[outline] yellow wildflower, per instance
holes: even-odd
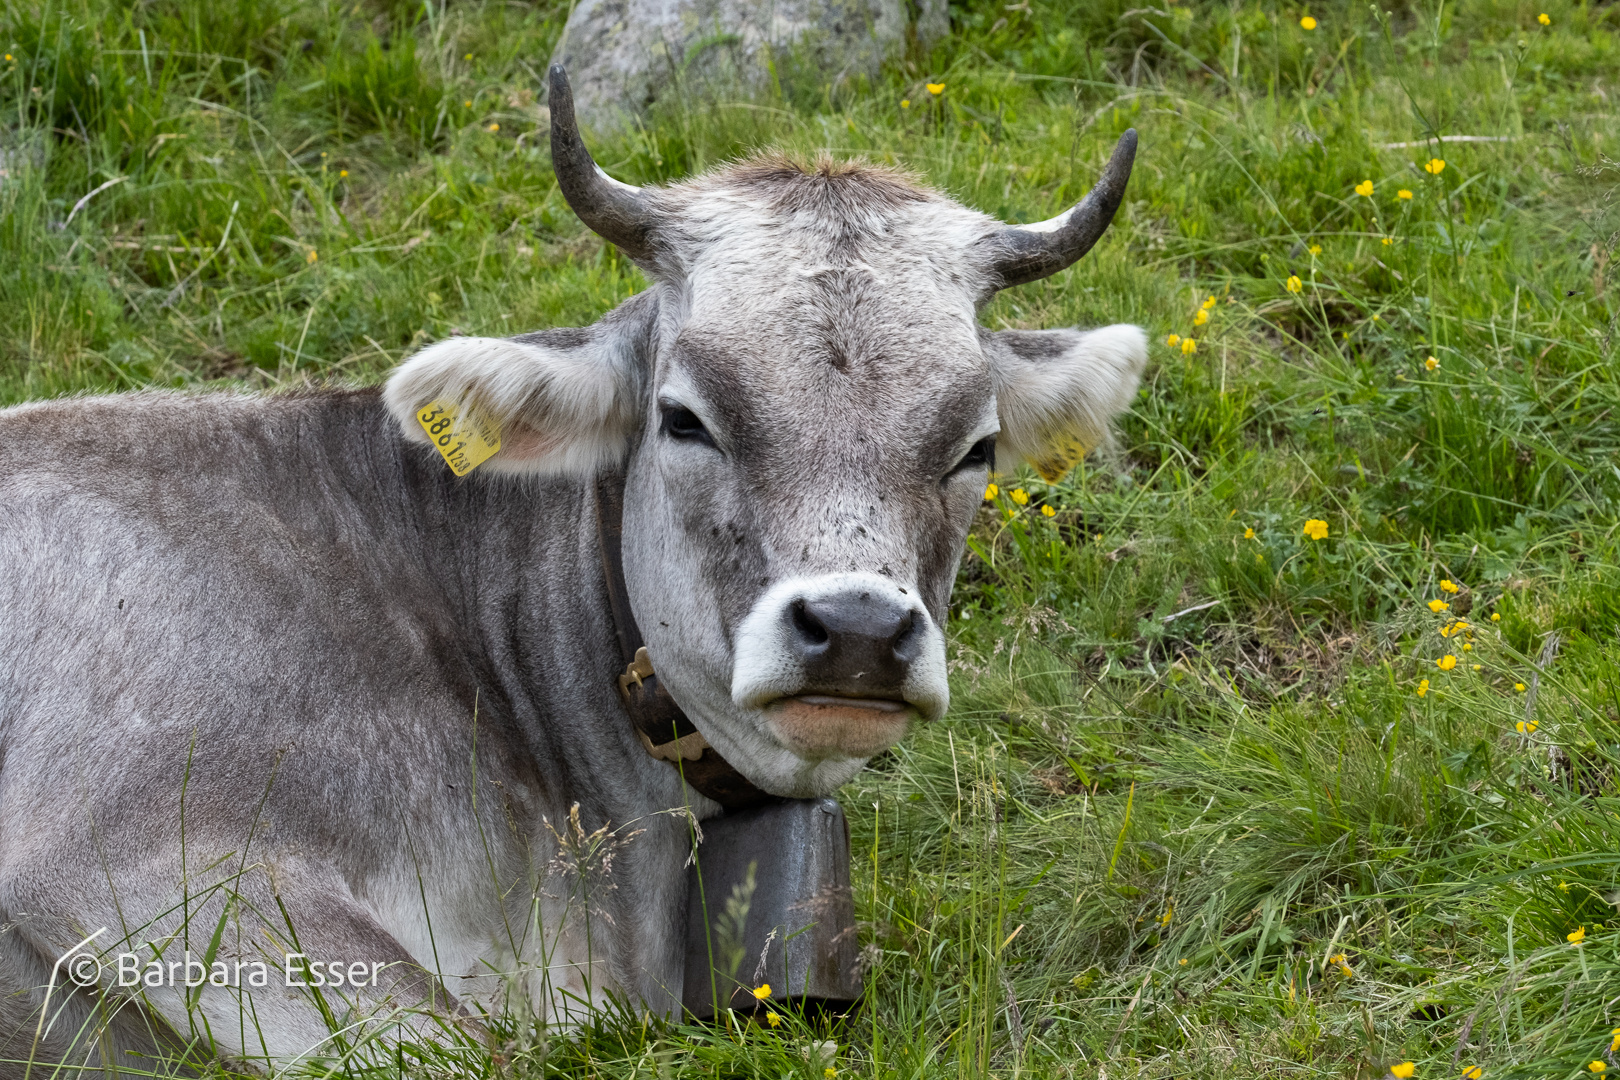
[[[1413,192],[1407,189],[1400,189],[1397,193],[1397,198],[1401,200],[1411,200],[1413,197]]]
[[[1537,18],[1538,23],[1543,26],[1549,26],[1551,21],[1549,15],[1545,13],[1540,13]]]
[[[1435,371],[1440,365],[1436,357],[1431,355],[1426,358],[1424,362],[1424,366],[1427,371]]]
[[[1521,682],[1516,682],[1514,685],[1514,690],[1521,693],[1525,692],[1526,688],[1525,684]],[[1534,730],[1535,722],[1530,721],[1527,730]]]
[[[1178,966],[1185,966],[1188,964],[1188,960],[1186,958],[1182,958],[1178,960]]]
[[[1385,236],[1381,242],[1384,246],[1391,246],[1394,242],[1392,238]],[[1374,318],[1376,322],[1379,317],[1375,315]]]
[[[1371,197],[1374,191],[1374,185],[1370,178],[1354,186],[1356,194],[1366,197]]]
[[[339,174],[340,178],[345,178],[349,175],[347,169],[341,169]]]
[[[1319,541],[1327,537],[1329,529],[1327,521],[1316,519],[1308,519],[1303,528],[1303,534],[1315,541]]]
[[[945,83],[926,83],[926,88],[929,94],[937,96],[943,93],[945,87]]]
[[[775,1028],[779,1026],[781,1022],[781,1016],[773,1011],[766,1011],[765,1018],[770,1027]]]
[[[1538,722],[1531,720],[1522,720],[1517,722],[1515,726],[1518,733],[1526,735],[1532,734],[1538,727]],[[1522,687],[1522,683],[1517,685]]]
[[[1471,651],[1472,647],[1471,643],[1465,642],[1462,647],[1464,651]]]
[[[1593,1060],[1587,1067],[1590,1072],[1595,1073],[1602,1073],[1606,1071],[1606,1063],[1600,1060]]]
[[[464,107],[471,108],[473,102],[470,100],[464,100]]]
[[[1190,355],[1196,352],[1197,346],[1195,339],[1189,337],[1182,339],[1180,348],[1184,355]]]
[[[1193,320],[1193,326],[1201,326],[1208,323],[1209,315],[1207,310],[1201,309],[1195,313]]]
[[[1500,613],[1492,613],[1491,618],[1491,622],[1498,622],[1502,619]]]
[[[1023,488],[1016,488],[1011,491],[1010,495],[1013,501],[1021,506],[1027,504],[1029,500],[1029,495]]]
[[[1477,664],[1472,665],[1472,670],[1477,673],[1482,670],[1482,665]]]
[[[1049,505],[1043,505],[1041,508],[1042,515],[1049,518],[1054,517],[1056,512],[1054,508]]]
[[[1311,244],[1308,250],[1311,255],[1320,255],[1323,249],[1320,244]]]
[[[318,259],[318,252],[314,249],[310,249],[306,255],[306,262],[309,264],[314,264]]]
[[[1610,1053],[1620,1052],[1620,1028],[1616,1028],[1611,1031],[1612,1039]]]
[[[1285,287],[1288,292],[1297,294],[1301,292],[1303,288],[1303,284],[1301,278],[1296,275],[1290,275],[1285,282]]]
[[[1430,683],[1428,679],[1422,679],[1419,683],[1416,693],[1420,699],[1425,697],[1430,687]]]
[[[902,109],[909,109],[911,103],[909,99],[902,99],[900,105]]]
[[[1207,310],[1214,308],[1216,305],[1216,299],[1213,295],[1209,295],[1202,305],[1202,309]]]
[[[501,129],[498,123],[491,123],[487,129],[490,132],[497,132]]]
[[[771,996],[772,990],[770,984],[766,983],[753,989],[752,993],[756,1000],[763,1000]]]
[[[1428,602],[1428,606],[1433,613],[1440,613],[1449,609],[1449,603],[1439,599],[1435,599]]]
[[[837,1075],[838,1070],[831,1066],[824,1068],[823,1072],[824,1080],[833,1080]]]
[[[1564,881],[1560,881],[1557,887],[1560,891],[1567,893],[1570,889],[1569,884]]]
[[[1440,670],[1449,671],[1454,669],[1458,660],[1453,654],[1448,654],[1435,661],[1436,665]]]
[[[1245,529],[1244,536],[1245,539],[1254,539],[1255,535],[1255,530],[1251,527]]]
[[[1566,941],[1572,944],[1578,945],[1583,942],[1585,935],[1585,930],[1583,926],[1566,935]]]
[[[1407,1061],[1390,1066],[1389,1070],[1390,1074],[1400,1080],[1410,1080],[1415,1071],[1415,1066],[1413,1062]]]
[[[1451,636],[1456,630],[1456,623],[1452,623],[1438,629],[1440,634],[1444,638]]]
[[[1439,584],[1441,591],[1454,594],[1460,592],[1460,587],[1448,579],[1442,579]]]
[[[1300,19],[1300,25],[1304,30],[1309,31],[1313,30],[1317,27],[1317,22],[1312,16],[1306,15]]]
[[[1483,1074],[1483,1070],[1481,1066],[1475,1065],[1464,1070],[1462,1074],[1462,1080],[1481,1080]]]
[[[1426,172],[1432,175],[1438,175],[1443,171],[1446,166],[1446,162],[1438,158],[1432,158],[1429,162],[1425,163],[1423,167]]]
[[[469,52],[469,53],[464,54],[464,61],[471,61],[473,58],[473,54]]]
[[[1172,333],[1167,336],[1166,341],[1166,345],[1173,347],[1179,344],[1181,340],[1180,335]]]
[[[996,499],[999,493],[999,489],[996,484],[992,483],[987,486],[984,495],[984,499],[988,501]]]

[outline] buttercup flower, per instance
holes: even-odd
[[[1438,359],[1431,355],[1426,358],[1424,362],[1424,366],[1427,371],[1434,371],[1440,366]]]
[[[1374,183],[1369,179],[1356,185],[1354,191],[1359,195],[1366,197],[1371,197],[1374,191]]]
[[[1302,292],[1303,284],[1301,278],[1296,275],[1290,275],[1285,282],[1285,287],[1288,292],[1296,294]]]
[[[1447,671],[1453,670],[1456,666],[1457,660],[1453,654],[1448,654],[1435,661],[1436,665],[1440,670]]]
[[[1202,303],[1202,309],[1207,310],[1214,308],[1216,305],[1216,299],[1212,294]]]
[[[1194,326],[1201,326],[1207,323],[1209,318],[1208,310],[1200,309],[1194,314],[1193,323]]]
[[[1014,502],[1021,506],[1027,504],[1029,500],[1029,495],[1023,488],[1015,488],[1010,492],[1010,496]]]
[[[346,169],[342,169],[339,174],[340,178],[345,178],[348,176],[348,172]]]
[[[1300,19],[1300,26],[1304,29],[1308,31],[1314,30],[1317,26],[1317,22],[1312,16],[1306,15]]]
[[[1042,515],[1046,517],[1054,517],[1056,512],[1054,508],[1048,505],[1043,505],[1041,509]]]
[[[1413,197],[1413,193],[1407,189],[1400,189],[1397,193],[1397,198],[1403,200],[1411,200]]]
[[[838,1070],[833,1067],[825,1067],[823,1073],[825,1080],[833,1080],[837,1075]]]
[[[1477,673],[1482,670],[1482,665],[1477,664],[1472,665],[1472,670]]]
[[[1583,926],[1566,935],[1566,941],[1572,944],[1578,945],[1583,942],[1585,935],[1585,930]]]
[[[1415,1071],[1415,1066],[1413,1062],[1407,1061],[1390,1066],[1389,1070],[1390,1074],[1400,1080],[1410,1080]]]
[[[1181,340],[1181,351],[1186,355],[1190,355],[1196,352],[1197,346],[1196,340],[1190,337]]]
[[[763,1000],[771,996],[772,990],[770,984],[766,983],[753,989],[752,993],[756,1000]]]
[[[1535,721],[1521,722],[1524,731],[1533,731],[1535,727]],[[1519,693],[1525,692],[1526,688],[1525,684],[1517,681],[1514,685],[1514,690]]]
[[[1320,255],[1322,252],[1322,248],[1320,244],[1313,244],[1308,248],[1310,255]]]
[[[1483,1070],[1481,1066],[1475,1065],[1464,1070],[1462,1074],[1462,1080],[1481,1080],[1483,1074]]]
[[[1593,1060],[1587,1067],[1590,1072],[1595,1073],[1602,1073],[1606,1071],[1606,1063],[1600,1060]]]
[[[1612,1039],[1610,1050],[1611,1053],[1620,1052],[1620,1028],[1616,1028],[1611,1031]]]
[[[1167,336],[1166,341],[1166,345],[1173,347],[1179,344],[1181,340],[1180,335],[1172,333]]]
[[[909,99],[901,99],[900,105],[902,109],[909,109],[911,103]]]
[[[1439,584],[1441,591],[1454,594],[1460,591],[1459,587],[1455,583],[1448,579],[1442,579]]]
[[[1543,26],[1549,26],[1551,21],[1549,15],[1545,13],[1540,13],[1537,18],[1538,23]]]
[[[1435,599],[1428,602],[1429,609],[1435,613],[1440,613],[1449,609],[1449,604],[1439,599]]]
[[[1537,722],[1532,720],[1522,720],[1517,722],[1515,726],[1517,731],[1521,734],[1526,735],[1532,734],[1539,726]],[[1517,684],[1515,688],[1522,687],[1522,684]]]
[[[1498,622],[1502,619],[1500,613],[1492,613],[1491,618],[1491,622]]]
[[[1353,977],[1353,970],[1348,963],[1346,957],[1342,954],[1336,954],[1329,957],[1328,961],[1329,965],[1336,966],[1344,977],[1349,978]]]
[[[1245,529],[1244,536],[1245,539],[1253,539],[1255,536],[1255,530],[1251,527]]]
[[[310,249],[306,255],[306,262],[313,265],[318,259],[318,252],[314,249]]]
[[[1394,242],[1392,238],[1387,236],[1382,239],[1381,243],[1385,246],[1391,246]],[[1378,316],[1373,316],[1377,321]]]
[[[1308,519],[1303,528],[1302,533],[1314,541],[1319,541],[1327,537],[1329,529],[1327,521],[1316,519]]]
[[[497,132],[501,129],[498,123],[491,123],[487,129],[490,132]]]
[[[1419,683],[1416,693],[1419,698],[1425,697],[1430,687],[1430,683],[1428,679],[1422,679]]]
[[[937,96],[943,93],[945,87],[945,83],[926,83],[926,90],[932,95]]]
[[[773,1011],[766,1011],[765,1018],[770,1027],[775,1028],[779,1026],[781,1022],[781,1016]]]
[[[1438,158],[1432,158],[1429,162],[1425,163],[1423,167],[1425,172],[1438,176],[1443,171],[1446,166],[1446,162]]]
[[[992,483],[987,486],[984,495],[984,499],[988,501],[993,500],[999,495],[999,489],[996,484]]]

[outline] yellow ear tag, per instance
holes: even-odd
[[[1035,470],[1045,482],[1054,483],[1058,481],[1086,455],[1088,449],[1075,435],[1064,433],[1051,439],[1046,454],[1038,461],[1032,463]]]
[[[472,412],[462,413],[454,402],[442,398],[417,411],[416,418],[455,476],[464,476],[497,452],[501,445],[498,429]]]

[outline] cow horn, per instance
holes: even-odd
[[[641,189],[615,180],[599,168],[584,143],[577,125],[571,87],[563,64],[552,63],[549,72],[550,139],[554,171],[562,194],[573,211],[592,230],[639,262],[651,256],[650,236],[653,216]]]
[[[1121,136],[1099,181],[1076,207],[1061,215],[1034,225],[1004,227],[987,238],[994,250],[992,270],[999,289],[1039,280],[1068,267],[1085,255],[1107,230],[1122,199],[1132,169],[1137,143],[1137,132],[1130,128]]]

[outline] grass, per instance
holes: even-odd
[[[870,1005],[838,1034],[840,1076],[1377,1077],[1410,1060],[1418,1077],[1572,1077],[1605,1060],[1620,1016],[1620,592],[1620,293],[1617,289],[1620,7],[1552,0],[1547,10],[1492,0],[1376,7],[1202,0],[1136,8],[1111,0],[953,6],[953,36],[852,91],[790,86],[778,100],[666,105],[645,129],[596,144],[603,165],[630,182],[676,178],[757,146],[826,149],[904,164],[968,203],[1012,221],[1040,219],[1079,197],[1126,125],[1143,134],[1136,176],[1110,237],[1077,269],[1001,296],[982,315],[989,327],[1141,322],[1162,345],[1116,444],[1058,485],[1008,475],[977,523],[952,610],[953,714],[884,758],[840,794],[853,822]],[[554,187],[535,90],[568,8],[562,3],[50,2],[3,7],[0,398],[13,401],[88,391],[375,380],[416,346],[457,330],[497,334],[590,321],[644,285],[636,270],[580,227]],[[778,1028],[657,1029],[626,1016],[558,1042],[511,1017],[498,1050],[437,1051],[379,1072],[821,1078],[809,1020]]]

